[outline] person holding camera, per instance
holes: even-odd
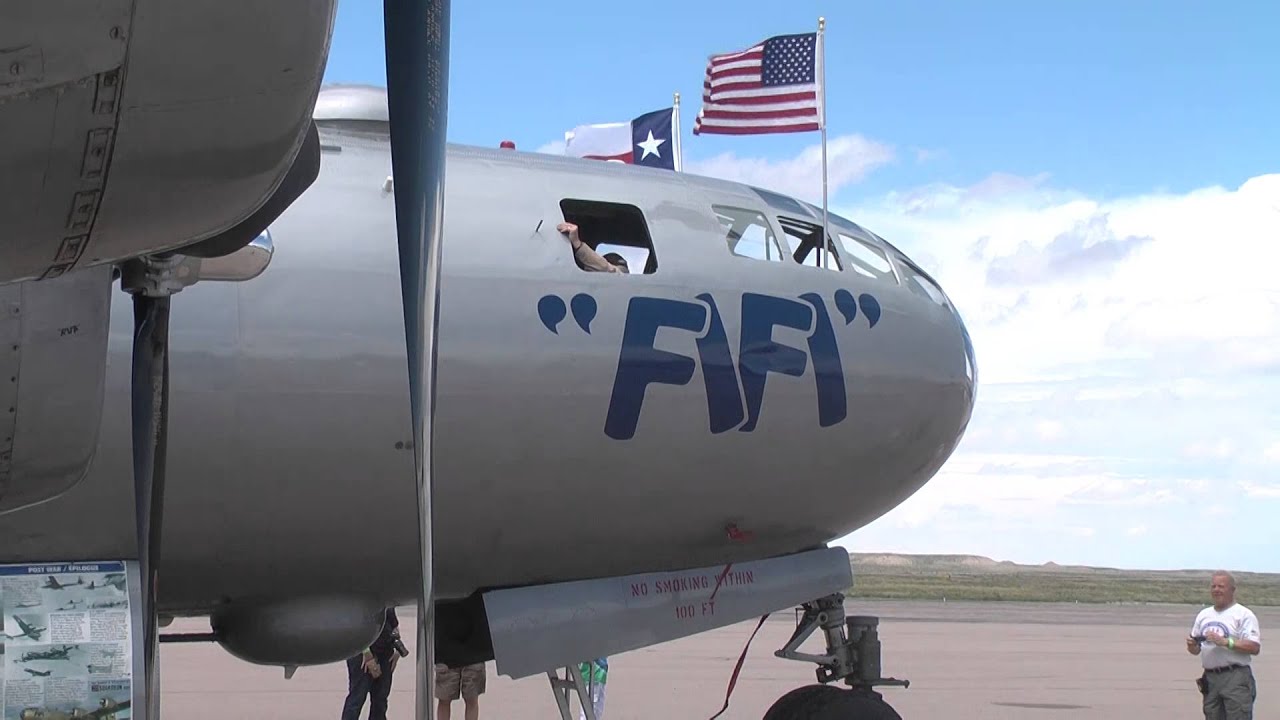
[[[1197,683],[1203,697],[1203,711],[1207,720],[1250,720],[1253,716],[1253,705],[1256,700],[1257,688],[1251,665],[1253,656],[1259,655],[1261,648],[1261,633],[1256,615],[1248,608],[1235,601],[1236,581],[1230,572],[1219,570],[1211,576],[1211,596],[1214,604],[1200,611],[1186,640],[1186,648],[1190,654],[1200,656],[1203,672]]]
[[[369,720],[386,720],[388,703],[394,669],[400,657],[408,656],[408,652],[399,635],[398,620],[394,608],[386,608],[382,630],[373,643],[360,654],[347,659],[349,687],[342,714],[342,720],[358,720],[367,695],[370,701]]]

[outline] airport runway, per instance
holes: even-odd
[[[910,689],[885,688],[884,695],[906,720],[1051,720],[1062,718],[1109,720],[1202,718],[1199,694],[1194,685],[1200,660],[1186,653],[1183,640],[1199,607],[1012,603],[896,602],[849,602],[847,613],[880,615],[884,674],[911,680]],[[345,665],[301,668],[292,680],[284,680],[282,670],[246,665],[212,645],[163,644],[162,649],[163,716],[196,720],[237,718],[338,719],[346,685]],[[612,658],[605,720],[705,720],[720,710],[732,667],[755,625],[754,621]],[[721,718],[759,719],[776,698],[793,688],[814,681],[812,665],[772,657],[794,629],[792,612],[772,616],[754,640],[729,708]],[[496,675],[490,662],[488,689],[481,702],[481,720],[554,720],[559,717],[545,676],[514,681]],[[1259,687],[1255,718],[1280,718],[1280,662],[1265,650],[1253,663]],[[413,654],[396,671],[389,718],[408,720],[414,716]],[[1280,636],[1280,608],[1256,608],[1265,639]],[[207,622],[177,621],[167,631],[207,631]],[[402,610],[402,634],[412,643],[414,610]],[[454,718],[462,718],[461,702],[455,703]],[[819,638],[811,638],[809,646],[821,647]]]

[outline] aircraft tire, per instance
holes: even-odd
[[[815,698],[833,693],[839,693],[844,692],[839,688],[827,685],[808,685],[792,690],[777,700],[769,709],[764,716],[763,720],[800,720],[809,717],[802,712]]]
[[[902,720],[901,716],[875,692],[857,692],[833,686],[812,685],[796,689],[780,698],[766,713],[763,720]]]

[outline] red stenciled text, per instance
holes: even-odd
[[[669,594],[679,592],[687,592],[695,590],[710,590],[713,586],[713,580],[704,575],[697,576],[685,576],[659,580],[654,582],[654,586],[656,594]]]
[[[704,590],[718,592],[720,589],[754,584],[754,574],[752,570],[729,571],[722,576],[718,573],[711,575],[689,575],[664,578],[651,583],[647,582],[630,583],[630,598],[650,596],[651,586],[654,595],[666,595]]]
[[[708,600],[692,604],[680,604],[675,607],[675,616],[677,620],[689,620],[699,617],[707,617],[714,616],[715,612],[715,601]]]
[[[753,571],[748,570],[744,571],[732,571],[726,574],[720,584],[723,587],[729,587],[752,584],[754,583],[754,576]]]

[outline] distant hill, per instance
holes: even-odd
[[[1040,565],[1025,565],[974,555],[926,555],[879,553],[850,553],[855,585],[848,593],[851,597],[883,599],[922,599],[1084,602],[1207,603],[1211,569],[1193,569],[1162,571],[1062,565],[1051,562]],[[1233,572],[1238,584],[1237,599],[1245,605],[1280,606],[1280,573]]]

